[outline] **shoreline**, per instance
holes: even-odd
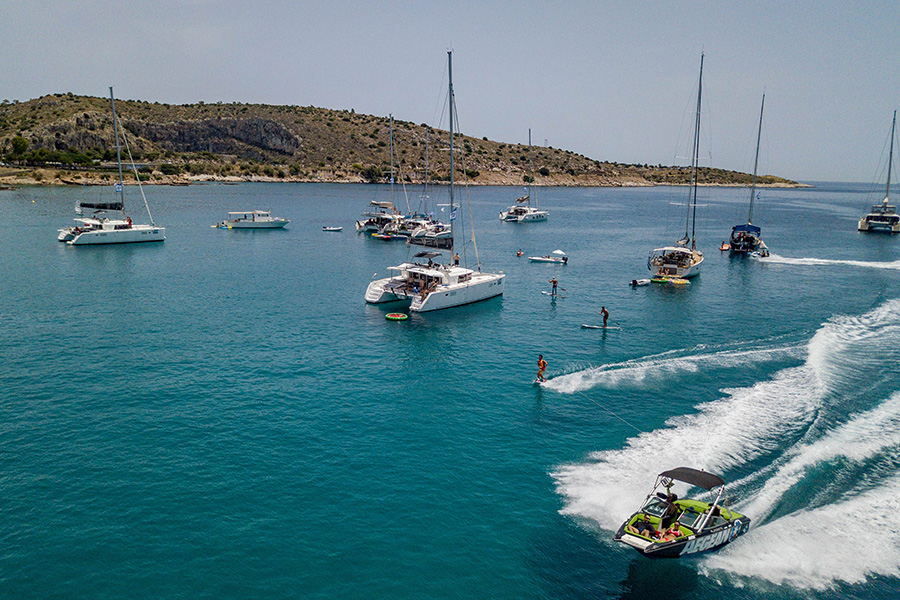
[[[143,185],[160,185],[181,186],[210,183],[227,184],[256,183],[322,183],[345,184],[388,185],[388,182],[370,182],[358,176],[337,177],[333,176],[313,177],[286,176],[280,177],[259,175],[241,176],[202,175],[152,176],[151,180],[141,181]],[[61,186],[104,186],[113,185],[115,177],[108,174],[100,176],[91,172],[73,171],[64,174],[54,169],[13,169],[14,173],[0,174],[0,189],[5,187],[32,186],[52,187]],[[544,178],[531,184],[537,188],[566,187],[604,187],[688,187],[690,183],[658,183],[639,178],[624,178],[620,179],[597,176],[576,176],[560,175]],[[479,178],[457,185],[509,187],[526,187],[525,183],[515,177],[496,176]],[[813,188],[809,183],[780,183],[757,184],[757,188]],[[698,187],[750,188],[750,183],[697,183]],[[125,178],[124,185],[137,185],[132,173]],[[423,185],[424,181],[406,181],[398,184],[413,186]],[[450,182],[442,181],[430,181],[428,186],[447,186]]]

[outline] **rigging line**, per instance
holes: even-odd
[[[609,414],[617,418],[634,429],[640,433],[645,433],[645,432],[622,417],[592,398],[591,398],[582,392],[578,391],[573,392],[579,394],[588,400],[595,403],[596,405]]]
[[[125,145],[126,149],[138,186],[140,192],[151,223],[154,227],[156,226],[154,221],[146,199],[138,172],[132,156],[125,131],[124,125],[121,125],[122,129],[122,138]]]
[[[476,265],[477,270],[481,273],[481,264],[476,241],[474,223],[469,192],[469,178],[466,172],[466,162],[467,154],[463,148],[460,152],[463,170],[465,191],[470,223],[471,237],[472,246],[475,253]],[[460,132],[459,123],[458,112],[454,110],[454,115],[456,123],[456,129]],[[450,108],[455,109],[455,105]]]

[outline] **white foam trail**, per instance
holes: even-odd
[[[698,372],[702,368],[718,367],[722,368],[737,367],[747,364],[804,356],[805,349],[797,346],[785,346],[775,348],[744,350],[732,350],[672,357],[670,353],[615,363],[611,363],[556,377],[544,384],[545,388],[564,393],[572,393],[597,387],[614,388],[642,385],[651,381],[671,380],[673,375]]]
[[[900,447],[900,393],[895,393],[889,400],[872,410],[858,415],[814,442],[801,444],[787,452],[780,461],[775,472],[750,501],[742,503],[741,508],[758,523],[767,517],[784,494],[804,477],[809,467],[839,458],[844,458],[858,463],[864,461],[889,448]]]
[[[841,581],[850,584],[863,583],[871,575],[900,577],[900,523],[896,517],[900,512],[900,476],[896,476],[879,487],[849,498],[845,501],[791,514],[750,532],[735,543],[703,559],[700,567],[704,573],[715,575],[709,571],[719,571],[750,578],[761,578],[780,585],[787,584],[800,588],[826,589]]]
[[[891,270],[900,270],[900,260],[896,261],[884,262],[849,260],[811,258],[798,258],[784,257],[773,253],[768,257],[756,257],[761,263],[812,266],[830,266],[839,265]]]
[[[772,380],[734,391],[728,397],[698,406],[700,413],[669,419],[665,428],[630,439],[625,449],[593,453],[591,462],[565,465],[552,474],[557,484],[557,491],[567,499],[562,513],[594,519],[605,529],[615,530],[626,516],[634,510],[652,485],[656,474],[668,468],[685,465],[720,473],[778,447],[779,439],[806,427],[814,416],[822,390],[813,368],[803,366],[783,370]]]

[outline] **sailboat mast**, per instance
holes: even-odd
[[[453,212],[455,208],[454,197],[454,114],[455,102],[452,79],[452,51],[448,51],[449,111],[450,147],[450,231],[451,246],[450,249],[452,252],[454,240],[453,232],[454,216]]]
[[[887,205],[889,201],[890,186],[891,180],[892,159],[894,138],[895,129],[896,121],[896,109],[893,115],[892,127],[891,132],[891,144],[889,153],[888,170],[886,189],[884,204]]]
[[[765,94],[763,94],[758,128],[758,132],[755,157],[751,190],[749,211],[748,216],[748,224],[752,224],[753,211],[753,207],[755,196],[755,192],[757,177],[757,170],[761,136],[761,130],[765,98]]]
[[[120,205],[124,215],[124,193],[123,176],[121,156],[117,118],[113,91],[113,87],[109,86],[113,118],[115,139],[117,154],[118,173],[119,177],[116,191],[119,196]]]
[[[426,216],[428,215],[428,198],[427,194],[428,176],[429,145],[429,130],[426,126],[425,135],[425,172],[423,190],[423,211]]]
[[[533,175],[532,152],[532,143],[531,130],[529,127],[528,133],[528,137],[529,151],[528,155],[529,159],[529,185],[528,189],[529,203],[530,205],[530,201],[534,195],[533,190],[534,179]],[[537,207],[537,202],[535,196],[535,207]]]
[[[394,184],[395,180],[394,171],[394,150],[393,127],[393,123],[392,114],[389,114],[389,127],[390,161],[390,193],[392,206],[395,204],[395,199]]]
[[[700,130],[702,87],[702,78],[704,58],[705,54],[701,53],[700,75],[698,86],[698,94],[697,107],[695,121],[695,129],[693,155],[692,162],[692,187],[691,191],[692,215],[690,209],[688,214],[691,221],[691,239],[692,249],[696,246],[695,239],[696,217],[697,183],[697,174],[699,158]],[[685,235],[687,238],[687,225]]]

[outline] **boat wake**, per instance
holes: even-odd
[[[764,522],[742,541],[704,559],[701,568],[714,575],[715,570],[753,578],[764,578],[774,583],[821,589],[829,587],[836,581],[861,584],[869,575],[900,577],[900,527],[895,518],[900,509],[900,398],[900,392],[873,410],[854,416],[850,421],[812,442],[800,444],[786,452],[781,463],[763,484],[762,488],[741,505],[742,510]],[[818,474],[834,478],[808,500],[808,505],[772,520],[766,520],[781,503],[790,502],[792,491],[810,488],[805,480]],[[850,479],[858,481],[852,490],[844,490],[844,484]]]
[[[778,264],[808,266],[833,266],[838,265],[890,270],[900,270],[900,261],[881,262],[873,261],[842,260],[832,259],[806,258],[793,258],[780,256],[774,253],[767,257],[755,257],[759,262],[767,264]]]
[[[723,368],[732,368],[790,358],[801,358],[806,352],[806,348],[796,345],[787,345],[770,348],[753,348],[741,350],[710,350],[698,353],[696,347],[693,354],[690,350],[677,350],[631,360],[606,364],[555,377],[544,385],[545,389],[549,389],[563,393],[572,393],[597,387],[612,388],[632,387],[654,382],[667,381],[680,374],[696,372],[704,368],[716,367]]]
[[[864,315],[835,317],[827,322],[808,340],[804,364],[779,370],[774,376],[751,386],[724,390],[726,396],[698,405],[694,414],[670,418],[664,427],[629,439],[624,448],[593,453],[585,462],[562,465],[551,474],[565,503],[561,513],[596,524],[601,528],[613,532],[638,505],[660,471],[676,466],[686,465],[725,475],[737,509],[751,517],[755,527],[737,543],[695,562],[700,570],[711,577],[744,585],[749,577],[801,588],[824,589],[840,583],[860,583],[872,575],[900,577],[900,525],[894,517],[900,510],[900,383],[892,374],[900,349],[900,300],[892,300]]]

